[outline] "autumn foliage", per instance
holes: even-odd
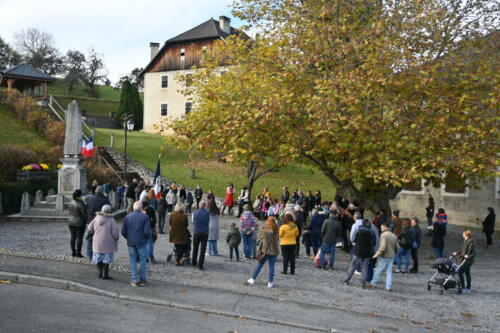
[[[374,211],[383,208],[390,210],[389,202],[406,184],[422,178],[434,183],[442,182],[443,171],[452,170],[472,185],[485,178],[492,177],[497,163],[498,143],[499,49],[500,43],[498,30],[499,2],[484,0],[459,0],[341,1],[319,0],[240,0],[235,3],[233,14],[248,23],[248,27],[261,32],[255,40],[233,37],[221,42],[193,78],[192,88],[195,111],[171,125],[179,144],[192,146],[208,153],[224,152],[230,161],[241,163],[254,161],[263,166],[270,157],[278,166],[298,158],[305,159],[324,173],[341,194]],[[224,75],[219,74],[221,64],[230,70]]]

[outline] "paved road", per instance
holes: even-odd
[[[155,246],[161,265],[149,266],[149,279],[154,282],[147,288],[130,291],[129,276],[124,269],[128,267],[125,242],[121,239],[112,274],[117,278],[110,286],[145,297],[157,297],[179,303],[207,307],[215,307],[221,310],[282,320],[286,320],[324,327],[333,327],[342,331],[357,332],[377,331],[420,332],[436,331],[443,332],[472,331],[495,332],[500,318],[500,293],[498,289],[498,263],[500,259],[500,242],[496,242],[493,249],[487,251],[481,246],[484,242],[481,234],[474,235],[478,240],[478,256],[472,270],[473,278],[473,293],[465,295],[450,293],[442,296],[435,290],[427,291],[426,282],[434,271],[430,267],[430,237],[425,236],[420,254],[421,262],[421,274],[404,276],[398,273],[394,277],[394,292],[390,294],[380,290],[362,290],[356,277],[352,286],[344,286],[341,282],[348,265],[349,256],[341,251],[337,252],[334,272],[318,271],[310,259],[299,258],[296,276],[276,274],[275,281],[277,288],[270,290],[265,287],[267,268],[264,269],[255,286],[243,285],[255,266],[255,261],[230,262],[227,256],[228,250],[224,240],[228,225],[236,219],[222,217],[219,243],[221,256],[207,258],[205,271],[201,272],[191,267],[179,267],[165,262],[165,257],[171,250],[167,235],[161,235]],[[102,282],[95,277],[95,267],[68,262],[68,229],[65,223],[34,223],[4,222],[0,217],[0,247],[6,250],[21,251],[54,260],[41,260],[28,262],[0,257],[0,270],[63,278],[100,287]],[[461,249],[461,228],[450,226],[446,241],[446,251]],[[177,292],[181,287],[189,291],[184,293]],[[282,267],[279,261],[277,271]]]
[[[105,297],[47,288],[14,284],[0,284],[0,332],[104,332],[108,333],[117,332],[198,332],[202,333],[215,332],[257,332],[261,333],[276,332],[305,332],[307,331],[252,321],[242,321],[237,319],[220,316],[208,315],[202,313],[118,300]]]

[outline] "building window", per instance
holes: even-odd
[[[407,184],[403,187],[402,193],[407,194],[425,194],[424,185],[424,179],[417,179]]]
[[[186,74],[185,79],[186,86],[188,87],[192,85],[192,74]]]
[[[185,113],[186,115],[190,113],[192,109],[192,102],[185,102]]]
[[[168,86],[168,76],[166,75],[164,76],[162,76],[161,79],[161,87],[163,88],[167,88]]]
[[[161,116],[167,116],[168,112],[168,104],[166,103],[162,103],[161,106]]]
[[[182,48],[180,50],[180,56],[183,57],[185,56],[185,50],[186,49]]]
[[[444,175],[442,189],[442,194],[445,196],[458,196],[467,197],[469,190],[467,180],[461,177],[456,171],[450,170],[445,173]]]

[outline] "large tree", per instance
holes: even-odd
[[[6,42],[0,37],[0,70],[5,70],[20,63],[21,63],[22,59],[21,55],[16,51]]]
[[[122,125],[123,121],[123,116],[131,114],[133,119],[135,123],[135,129],[142,129],[143,121],[143,105],[136,85],[131,84],[128,80],[123,82],[122,86],[119,106],[116,114],[115,115],[115,120]]]
[[[64,70],[63,59],[55,45],[54,37],[48,33],[35,28],[28,28],[20,31],[14,35],[15,43],[19,52],[23,57],[25,62],[45,73],[52,75],[62,73]]]
[[[98,97],[98,92],[96,88],[99,83],[105,83],[107,78],[108,72],[104,64],[103,56],[94,49],[90,48],[86,56],[85,68],[84,68],[82,80],[87,87],[90,94],[94,97]]]
[[[65,57],[65,72],[64,83],[67,95],[71,92],[74,86],[80,84],[85,76],[85,72],[86,60],[85,55],[81,52],[77,50],[68,50]]]
[[[198,111],[172,126],[176,133],[199,144],[203,142],[197,131],[204,126],[208,129],[203,133],[207,145],[212,145],[212,133],[225,133],[225,140],[238,142],[240,146],[221,145],[217,147],[231,156],[247,143],[251,153],[256,146],[266,149],[282,162],[296,158],[305,159],[324,173],[341,194],[371,210],[390,209],[389,201],[408,183],[423,178],[435,183],[440,183],[443,171],[452,170],[472,185],[494,173],[498,150],[499,36],[498,32],[499,4],[492,0],[402,0],[394,1],[368,0],[342,1],[320,0],[242,0],[235,4],[234,15],[250,23],[249,27],[259,30],[262,36],[253,44],[235,37],[220,43],[215,56],[205,62],[210,65],[195,75],[193,86],[197,89]],[[246,124],[249,132],[261,133],[259,126],[242,116],[241,112],[255,113],[256,93],[265,103],[266,127],[263,136],[244,137],[241,131],[233,130]],[[235,78],[222,79],[204,74],[208,70],[214,70],[224,54]],[[224,138],[215,134],[217,145]],[[257,49],[259,54],[245,49]]]

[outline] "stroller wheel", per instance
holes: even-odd
[[[445,294],[444,293],[443,287],[442,289],[441,287],[440,294],[441,295]]]
[[[167,257],[167,260],[165,261],[170,262],[172,258],[172,256],[170,253]]]
[[[429,284],[428,283],[427,288],[428,291],[431,290],[431,285]]]
[[[462,292],[461,288],[458,288],[457,290],[457,294],[462,294]]]

